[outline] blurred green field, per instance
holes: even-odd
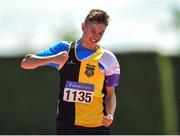
[[[164,57],[154,53],[132,53],[122,54],[116,54],[121,66],[121,79],[120,86],[117,87],[117,108],[113,125],[111,126],[112,134],[127,135],[141,134],[145,135],[162,134],[166,134],[171,135],[180,133],[180,83],[179,85],[180,77],[180,57]],[[57,70],[49,67],[43,67],[33,70],[24,70],[20,68],[21,57],[17,58],[0,58],[0,84],[0,134],[10,135],[13,134],[24,135],[31,134],[35,135],[42,134],[49,134],[47,135],[55,134],[55,128],[56,108],[58,96],[58,85],[59,79]]]

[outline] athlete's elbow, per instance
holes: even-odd
[[[33,67],[26,62],[24,58],[21,62],[21,68],[26,69],[34,69],[34,67]]]
[[[25,57],[21,62],[20,66],[22,67],[20,68],[27,69],[35,69],[37,67],[33,65],[29,62],[29,58],[27,57]]]

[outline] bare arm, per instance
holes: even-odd
[[[34,54],[30,54],[26,55],[24,59],[21,62],[21,67],[25,69],[34,69],[40,66],[45,65],[49,63],[53,63],[57,64],[64,65],[64,64],[67,60],[68,59],[68,55],[66,51],[62,51],[64,52],[61,52],[57,54],[49,56],[37,56]]]
[[[116,101],[115,88],[113,87],[106,87],[107,93],[107,98],[105,108],[107,115],[106,114],[103,118],[103,122],[102,120],[103,125],[107,127],[111,125],[113,121],[113,117],[115,112],[116,106]]]

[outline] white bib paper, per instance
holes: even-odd
[[[94,89],[94,85],[92,84],[82,83],[70,81],[67,81],[64,89],[64,94],[63,99],[64,101],[73,102],[78,102],[82,103],[87,104],[91,103],[93,100]]]

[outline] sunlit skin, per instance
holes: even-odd
[[[84,47],[92,50],[96,50],[98,46],[98,42],[101,40],[106,28],[106,26],[104,24],[95,22],[90,22],[86,23],[82,23],[82,29],[83,33],[81,38],[80,41],[83,47],[84,45]],[[60,64],[62,66],[64,65],[68,58],[68,56],[67,52],[60,52],[60,53],[50,56],[43,57],[37,56],[33,54],[29,54],[22,60],[21,67],[25,69],[33,69],[45,64],[52,63]]]
[[[104,54],[106,51],[99,46],[100,42],[105,32],[108,25],[109,17],[104,11],[98,10],[95,9],[90,12],[83,23],[81,25],[82,30],[82,34],[79,40],[80,43],[84,48],[92,50],[97,53],[101,48]],[[68,60],[69,54],[68,56],[68,51],[60,51],[59,53],[51,55],[43,56],[38,56],[35,54],[29,54],[25,56],[21,63],[21,67],[25,69],[34,69],[40,66],[46,65],[50,63],[57,64],[59,64],[58,65],[57,69],[60,70],[66,62]],[[115,87],[107,84],[104,81],[104,84],[102,83],[105,87],[106,93],[106,97],[103,101],[102,105],[104,108],[102,112],[100,107],[97,111],[97,113],[100,113],[104,115],[98,116],[98,114],[94,115],[99,117],[100,118],[96,121],[92,122],[92,124],[99,124],[99,126],[101,126],[110,127],[113,122],[114,115],[116,107],[116,100]],[[93,64],[96,61],[100,61],[97,63],[101,63],[101,58],[95,59],[95,60],[92,58],[93,61],[87,62]],[[109,71],[114,70],[114,67],[109,68],[104,66],[104,72],[105,70]],[[104,80],[109,81],[108,77],[107,79],[106,77],[108,72],[106,74],[105,72],[101,74],[104,76]],[[111,56],[112,55],[107,52],[107,56],[109,54],[110,56],[104,59],[110,59],[105,61],[111,61]],[[83,53],[88,55],[87,50],[82,50],[84,51]],[[99,90],[98,89],[99,93],[103,93],[103,90]],[[92,79],[90,79],[89,78],[90,84]],[[65,75],[65,80],[67,80]],[[78,61],[82,61],[84,60],[80,60]],[[90,112],[92,111],[88,111],[86,112]],[[101,133],[105,133],[107,132],[103,132]],[[79,42],[77,45],[78,46]],[[102,65],[104,64],[103,62]],[[87,83],[88,85],[88,80]]]
[[[90,22],[86,23],[82,23],[82,29],[83,33],[81,38],[80,41],[83,47],[84,45],[84,47],[92,50],[96,50],[98,46],[98,42],[101,40],[106,29],[106,26],[104,24],[95,22]]]
[[[82,23],[82,29],[83,33],[81,38],[80,39],[81,44],[86,48],[93,50],[97,50],[99,41],[101,40],[106,29],[106,27],[104,24],[95,22],[90,22],[86,23]],[[64,65],[68,58],[68,53],[66,51],[50,56],[44,56],[44,57],[33,55],[35,54],[29,54],[22,60],[21,67],[25,69],[33,69],[38,67],[39,66],[44,65],[50,63],[54,63],[59,64],[62,66]],[[115,91],[114,87],[106,87],[107,93],[107,99],[105,108],[108,115],[104,115],[102,120],[102,124],[107,127],[111,125],[113,121],[113,118],[116,106],[116,100]]]
[[[106,26],[104,24],[95,22],[91,22],[87,23],[82,23],[82,29],[83,33],[81,38],[80,41],[83,47],[93,50],[96,50],[98,47],[99,46],[98,43],[102,38],[104,33],[106,29]],[[113,121],[113,117],[116,105],[116,100],[115,91],[114,87],[106,87],[107,91],[107,96],[106,107],[105,105],[106,112],[110,115],[104,115],[102,120],[102,124],[107,127],[111,125]]]

